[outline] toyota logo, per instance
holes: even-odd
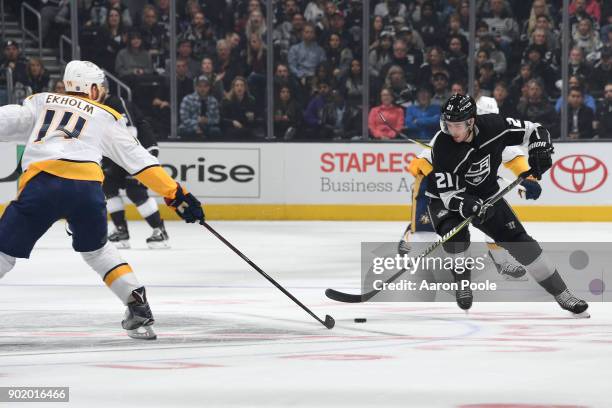
[[[589,155],[582,154],[578,155],[569,155],[561,158],[555,162],[551,170],[551,178],[554,184],[559,188],[564,191],[572,193],[586,193],[596,190],[604,184],[608,175],[608,171],[604,163],[600,159]]]

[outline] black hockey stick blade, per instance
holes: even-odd
[[[333,300],[344,303],[359,303],[366,302],[381,291],[374,289],[374,290],[358,295],[341,292],[330,288],[325,291],[326,296]],[[454,236],[473,221],[474,216],[470,216],[452,229],[441,238],[426,248],[419,256],[422,259]],[[531,169],[520,175],[511,183],[503,189],[497,192],[486,204],[492,205],[503,198],[503,196],[519,184],[531,174]],[[404,273],[407,269],[401,269],[384,282],[389,283],[394,281]]]
[[[335,321],[330,315],[326,315],[324,324],[326,328],[331,329],[335,326]]]

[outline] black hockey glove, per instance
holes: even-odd
[[[541,196],[542,188],[538,182],[532,179],[527,178],[523,180],[520,184],[525,190],[519,189],[519,195],[524,198],[528,200],[536,200]]]
[[[468,194],[465,194],[459,205],[459,212],[461,216],[467,219],[469,216],[474,216],[472,223],[476,226],[484,223],[492,217],[494,212],[494,207],[490,204],[485,204],[482,200]]]
[[[530,171],[533,176],[540,180],[543,174],[552,167],[552,154],[554,150],[550,142],[543,140],[537,140],[530,143],[528,147],[528,163],[530,167]]]
[[[177,191],[174,199],[165,198],[164,200],[169,207],[173,208],[180,217],[188,223],[193,223],[197,221],[203,223],[205,219],[204,211],[203,211],[201,203],[197,198],[190,193],[184,193],[182,188],[177,182]]]

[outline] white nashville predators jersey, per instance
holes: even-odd
[[[89,180],[99,180],[103,178],[99,165],[103,156],[108,157],[131,174],[137,173],[148,167],[159,164],[156,158],[140,145],[127,129],[125,119],[117,112],[111,108],[84,97],[52,93],[40,93],[28,97],[22,105],[8,105],[0,108],[0,140],[21,142],[26,144],[22,162],[22,170],[46,171],[62,177]]]

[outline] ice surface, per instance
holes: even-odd
[[[336,327],[329,331],[302,311],[200,226],[168,222],[172,250],[146,250],[145,239],[150,231],[144,222],[130,223],[133,249],[121,251],[148,289],[149,299],[157,320],[155,327],[160,340],[147,342],[130,340],[119,326],[124,307],[70,248],[70,242],[60,222],[40,241],[30,260],[22,260],[0,283],[0,386],[70,386],[70,407],[183,407],[246,406],[361,407],[391,406],[414,407],[612,407],[612,308],[606,303],[591,303],[591,319],[573,319],[554,303],[476,303],[468,316],[451,303],[373,303],[362,305],[341,304],[325,299],[324,288],[331,287],[355,293],[359,290],[360,241],[395,241],[405,229],[400,223],[369,222],[211,222],[218,231],[323,318],[327,312],[336,318]],[[576,240],[612,242],[612,225],[604,223],[528,223],[529,234],[542,241]],[[367,324],[353,323],[355,317],[367,317]]]

